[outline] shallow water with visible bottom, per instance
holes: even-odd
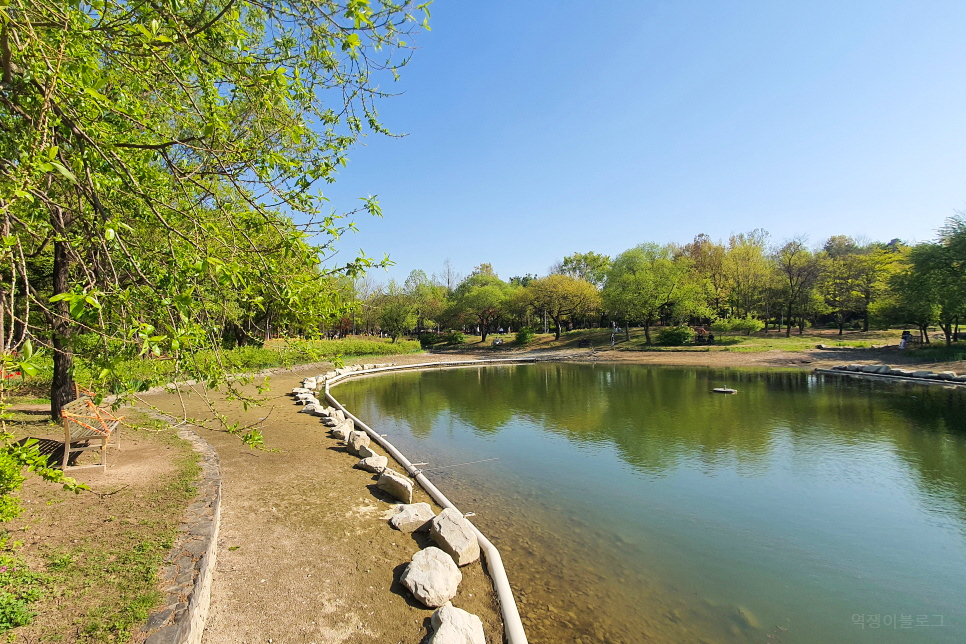
[[[332,390],[342,404],[388,438],[414,462],[427,462],[424,471],[499,547],[531,642],[788,643],[966,643],[966,395],[960,390],[847,380],[798,372],[547,363],[402,373],[348,382]],[[721,385],[738,389],[737,396],[710,393]]]

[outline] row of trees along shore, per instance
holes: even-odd
[[[559,339],[561,330],[612,325],[642,327],[648,345],[652,343],[652,326],[711,325],[718,329],[746,332],[775,329],[789,335],[810,325],[835,325],[841,334],[846,329],[905,325],[917,329],[926,343],[928,326],[939,324],[949,344],[957,335],[960,318],[966,314],[966,219],[949,218],[935,241],[910,245],[899,241],[862,243],[848,236],[833,236],[815,249],[800,238],[772,244],[764,229],[731,236],[725,243],[700,234],[688,245],[644,243],[613,257],[593,252],[572,254],[550,268],[547,276],[524,275],[501,280],[490,264],[480,264],[464,279],[455,274],[448,259],[441,272],[430,275],[415,269],[404,283],[375,284],[369,276],[345,289],[350,314],[326,330],[331,333],[382,332],[392,336],[457,329],[479,333],[484,341],[493,330],[549,326]]]

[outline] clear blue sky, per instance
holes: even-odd
[[[567,254],[592,250],[613,255],[644,241],[685,243],[700,232],[725,240],[730,233],[765,227],[776,241],[803,233],[814,246],[833,233],[873,239],[930,240],[944,220],[966,205],[966,2],[794,2],[537,2],[439,0],[432,7],[431,32],[420,34],[414,60],[390,89],[405,92],[379,106],[386,125],[409,136],[397,140],[370,135],[326,193],[338,209],[352,208],[359,196],[378,194],[386,218],[358,217],[361,232],[339,242],[345,253],[361,248],[371,255],[389,254],[397,265],[376,279],[403,278],[414,268],[438,272],[447,256],[464,275],[481,262],[491,262],[502,278],[529,272],[541,274]]]

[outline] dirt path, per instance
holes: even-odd
[[[236,438],[219,431],[196,430],[219,450],[223,479],[222,521],[210,616],[203,641],[209,644],[252,642],[317,643],[387,642],[418,643],[427,636],[431,611],[412,599],[397,579],[415,551],[428,544],[427,536],[402,534],[387,525],[388,512],[394,503],[374,487],[375,476],[350,467],[357,461],[325,433],[319,419],[301,413],[286,394],[306,376],[320,373],[316,368],[281,372],[271,378],[272,395],[281,396],[265,406],[243,411],[238,403],[224,405],[229,422],[254,423],[268,414],[261,427],[269,451],[251,451]],[[502,643],[502,623],[490,580],[479,561],[461,569],[464,578],[453,604],[481,616],[490,643]],[[154,395],[145,399],[167,413],[180,415],[180,401],[173,395]],[[209,414],[197,395],[187,399],[189,416],[200,418]],[[426,356],[403,356],[398,362],[427,361]],[[433,503],[420,489],[415,500]]]

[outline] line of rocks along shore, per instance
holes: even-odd
[[[966,374],[960,375],[952,371],[944,371],[936,372],[929,370],[916,370],[893,367],[883,364],[879,365],[871,364],[841,364],[830,367],[830,371],[837,371],[895,377],[900,378],[911,378],[952,383],[966,383]]]
[[[365,364],[346,367],[304,379],[301,387],[294,388],[291,394],[302,407],[300,412],[320,417],[332,437],[344,444],[348,452],[361,459],[352,466],[372,473],[377,477],[377,488],[401,502],[389,522],[392,527],[402,532],[428,531],[435,545],[414,553],[400,580],[419,602],[430,608],[437,608],[431,618],[433,633],[427,644],[486,644],[482,621],[479,617],[452,605],[462,578],[459,568],[480,560],[480,549],[474,532],[465,517],[453,508],[446,508],[436,515],[429,503],[412,503],[414,483],[409,477],[388,467],[388,458],[378,454],[370,448],[370,436],[364,431],[356,430],[353,422],[341,411],[322,403],[316,395],[328,379],[348,373],[391,366],[387,364]]]

